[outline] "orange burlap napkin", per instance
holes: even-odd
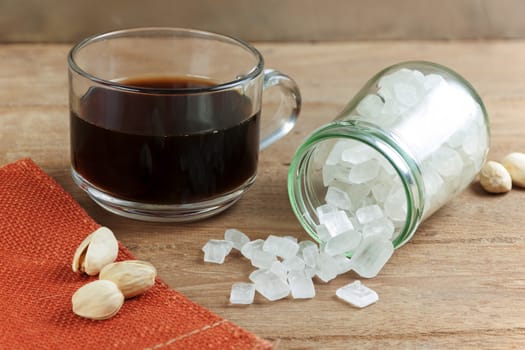
[[[71,312],[71,297],[75,290],[94,278],[72,273],[71,260],[77,245],[91,232],[99,226],[87,214],[60,186],[29,159],[24,159],[0,168],[0,349],[225,349],[268,349],[272,346],[267,342],[196,304],[158,280],[154,287],[141,296],[126,301],[119,313],[108,321],[94,321],[81,318]],[[135,258],[125,247],[121,245],[118,260]]]

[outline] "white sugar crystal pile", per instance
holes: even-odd
[[[279,275],[269,270],[260,270],[260,273],[256,274],[253,278],[253,282],[256,290],[258,292],[270,301],[278,300],[284,298],[288,296],[290,292],[290,287],[286,281],[282,279]]]
[[[314,279],[323,283],[327,283],[340,275],[348,272],[353,269],[367,276],[375,275],[389,258],[392,252],[385,247],[385,242],[391,242],[383,238],[380,245],[359,245],[360,249],[356,251],[358,266],[353,266],[354,258],[349,258],[344,255],[347,250],[343,247],[353,246],[357,247],[360,241],[356,241],[352,225],[345,213],[345,218],[340,222],[328,223],[331,232],[338,232],[321,249],[315,242],[307,240],[297,242],[296,238],[289,236],[280,237],[275,235],[269,235],[265,240],[259,239],[251,241],[247,235],[237,229],[226,229],[223,240],[209,240],[203,247],[205,262],[217,263],[222,264],[232,248],[240,251],[241,255],[248,259],[256,269],[248,275],[249,282],[237,282],[232,285],[230,295],[230,303],[244,305],[253,303],[256,291],[270,301],[276,301],[290,296],[294,299],[310,299],[316,296]],[[326,218],[335,217],[342,211],[328,205],[318,208],[318,213]],[[369,208],[361,212],[361,220],[372,223],[378,214],[376,208]],[[367,239],[373,243],[375,239]]]
[[[299,245],[293,241],[284,237],[278,237],[271,234],[265,241],[262,248],[264,251],[284,259],[290,258],[294,257],[299,249]]]
[[[308,276],[302,271],[291,271],[288,275],[288,281],[293,299],[307,299],[315,297],[315,289],[314,284],[312,278]]]
[[[251,260],[254,253],[255,252],[261,250],[264,243],[264,240],[260,239],[255,239],[257,240],[249,241],[250,242],[244,244],[241,248],[241,254],[245,257]]]
[[[244,245],[250,241],[249,237],[247,235],[240,231],[235,229],[228,229],[225,231],[224,238],[227,242],[228,241],[232,242],[234,248],[240,251]]]

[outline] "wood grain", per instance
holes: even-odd
[[[525,151],[525,64],[525,41],[475,42],[410,42],[283,44],[255,43],[265,56],[268,67],[278,68],[295,78],[302,90],[304,103],[300,122],[290,135],[261,153],[257,183],[234,207],[219,216],[191,224],[159,224],[134,221],[112,215],[99,208],[73,184],[69,174],[69,159],[66,57],[68,45],[0,45],[0,166],[25,156],[30,157],[61,184],[100,224],[112,227],[119,239],[139,258],[149,260],[158,268],[160,276],[172,287],[220,315],[273,342],[276,349],[374,349],[391,348],[414,349],[525,349],[525,255],[524,216],[525,190],[516,189],[503,196],[486,195],[475,182],[425,222],[407,245],[397,251],[378,277],[364,282],[379,293],[380,299],[377,304],[362,310],[353,309],[335,298],[335,289],[357,278],[351,272],[327,284],[316,283],[317,295],[313,300],[299,301],[288,299],[270,303],[258,295],[254,304],[247,307],[234,307],[227,304],[232,282],[245,281],[252,267],[237,254],[231,254],[224,265],[203,264],[201,248],[208,239],[221,237],[227,227],[237,227],[253,238],[265,238],[268,234],[293,235],[303,240],[307,237],[292,213],[287,197],[286,178],[289,163],[298,145],[314,129],[331,120],[370,77],[385,66],[408,59],[426,59],[448,65],[470,80],[483,97],[491,118],[492,138],[490,159],[498,159],[512,151]]]

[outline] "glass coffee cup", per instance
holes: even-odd
[[[151,221],[191,221],[215,215],[233,205],[255,181],[259,151],[281,138],[293,128],[300,110],[301,100],[299,89],[293,80],[276,70],[265,69],[262,55],[252,46],[240,40],[219,34],[180,28],[140,28],[112,32],[87,38],[73,47],[68,56],[69,72],[70,125],[72,174],[74,180],[97,204],[116,214],[136,219]],[[271,87],[280,88],[281,104],[273,118],[261,118],[262,91]]]

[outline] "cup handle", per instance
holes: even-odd
[[[295,126],[301,107],[301,98],[300,91],[295,81],[286,75],[274,69],[265,69],[263,73],[263,91],[276,86],[280,88],[281,96],[280,104],[277,111],[270,120],[261,125],[261,131],[260,150],[264,149],[287,134]]]

